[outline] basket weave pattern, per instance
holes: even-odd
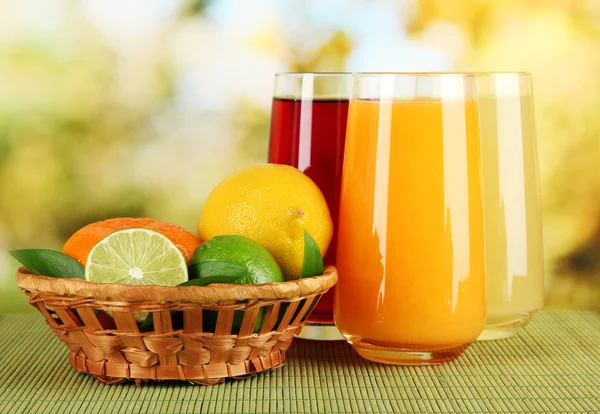
[[[70,349],[70,363],[78,371],[94,375],[100,381],[110,384],[132,378],[139,384],[141,380],[188,380],[199,384],[211,385],[229,378],[240,378],[281,366],[294,335],[302,326],[310,311],[322,295],[337,282],[337,273],[334,267],[328,267],[322,276],[286,282],[261,285],[232,285],[218,284],[201,287],[136,286],[92,283],[76,279],[59,279],[33,275],[22,267],[17,274],[18,285],[29,297],[30,304],[40,311],[57,336]],[[137,312],[142,316],[147,312],[152,312],[153,326],[149,332],[141,332],[135,318]],[[216,319],[214,326],[206,327],[205,319],[207,311],[211,311]],[[258,332],[254,324],[262,315],[263,319]]]

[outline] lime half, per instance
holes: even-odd
[[[188,281],[188,271],[184,256],[174,243],[165,236],[155,231],[141,228],[134,228],[121,230],[111,233],[95,245],[90,252],[87,261],[85,271],[85,277],[89,282],[140,285],[166,285],[173,286]]]

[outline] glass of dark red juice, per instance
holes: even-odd
[[[332,240],[324,260],[325,265],[331,264],[335,265],[336,252],[338,212],[351,81],[351,73],[282,73],[275,76],[275,88],[272,109],[269,152],[269,162],[294,166],[310,177],[320,188],[328,204],[334,224],[334,232]],[[297,336],[304,339],[323,340],[342,340],[343,338],[335,326],[333,318],[334,289],[330,289],[321,299],[307,320],[306,325]]]

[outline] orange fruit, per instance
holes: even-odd
[[[199,235],[201,239],[208,240],[219,235],[237,235],[247,237],[261,244],[275,259],[280,266],[286,280],[297,279],[301,271],[304,254],[304,229],[308,232],[316,242],[323,256],[326,252],[332,236],[333,226],[329,210],[323,195],[315,183],[307,176],[294,167],[274,164],[259,164],[247,167],[227,177],[215,187],[208,197],[199,222]]]
[[[191,258],[196,248],[200,245],[200,241],[194,234],[183,228],[174,224],[169,223],[149,218],[114,218],[89,224],[80,229],[69,238],[63,247],[62,252],[74,258],[85,266],[89,252],[98,242],[108,235],[116,231],[131,228],[142,228],[156,231],[162,234],[172,241],[179,249],[185,257],[186,263]]]

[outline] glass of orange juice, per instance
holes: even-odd
[[[359,74],[353,75],[353,88],[349,111],[338,228],[337,266],[339,273],[335,304],[335,321],[339,330],[360,355],[372,361],[396,364],[422,365],[441,363],[458,357],[481,333],[486,321],[485,290],[484,227],[476,78],[473,74],[417,73]]]
[[[543,247],[538,165],[531,75],[527,73],[477,73],[477,80],[481,136],[485,215],[487,306],[487,324],[479,339],[501,339],[511,336],[526,324],[543,305],[544,291]]]

